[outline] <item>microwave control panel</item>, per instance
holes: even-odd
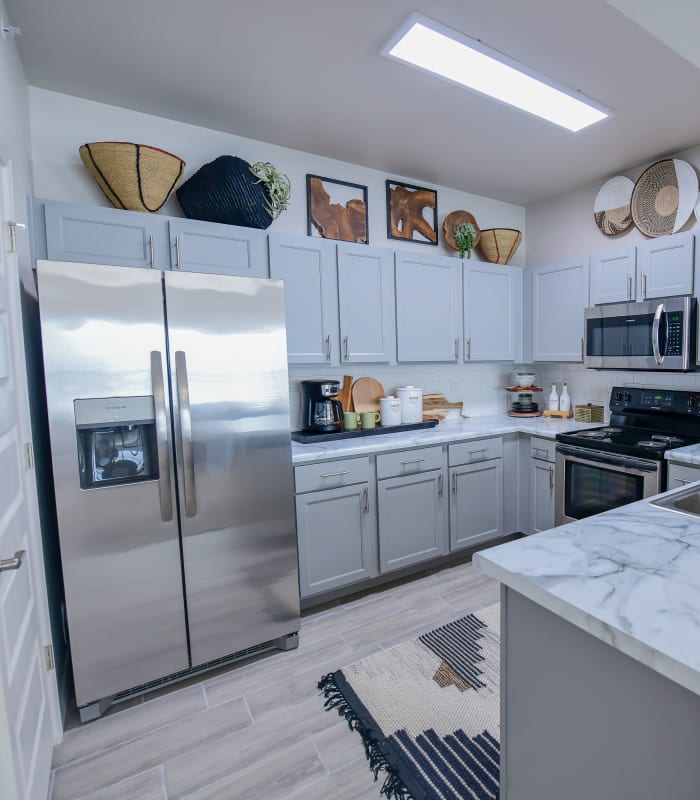
[[[683,340],[683,313],[679,311],[675,312],[671,312],[667,314],[667,340],[665,354],[667,356],[683,356],[682,346]]]

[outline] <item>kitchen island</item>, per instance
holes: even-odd
[[[647,800],[697,800],[700,789],[700,519],[651,506],[647,500],[475,554],[475,566],[502,583],[502,800]]]

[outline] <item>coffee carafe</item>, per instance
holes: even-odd
[[[342,404],[334,398],[340,390],[340,385],[338,381],[318,380],[303,380],[301,384],[302,393],[303,427],[304,431],[324,433],[338,432],[342,429],[340,423],[343,417],[343,411]]]

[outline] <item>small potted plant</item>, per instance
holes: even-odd
[[[469,260],[471,257],[471,253],[476,235],[476,229],[473,223],[467,222],[455,226],[453,230],[455,243],[458,249],[460,258],[464,258],[465,252]]]

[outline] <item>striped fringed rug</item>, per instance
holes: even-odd
[[[387,650],[378,652],[343,669],[325,676],[318,685],[326,697],[326,710],[336,709],[362,737],[370,768],[377,780],[380,771],[386,773],[380,795],[399,800],[495,800],[499,796],[500,731],[499,668],[500,633],[499,608],[497,604]]]

